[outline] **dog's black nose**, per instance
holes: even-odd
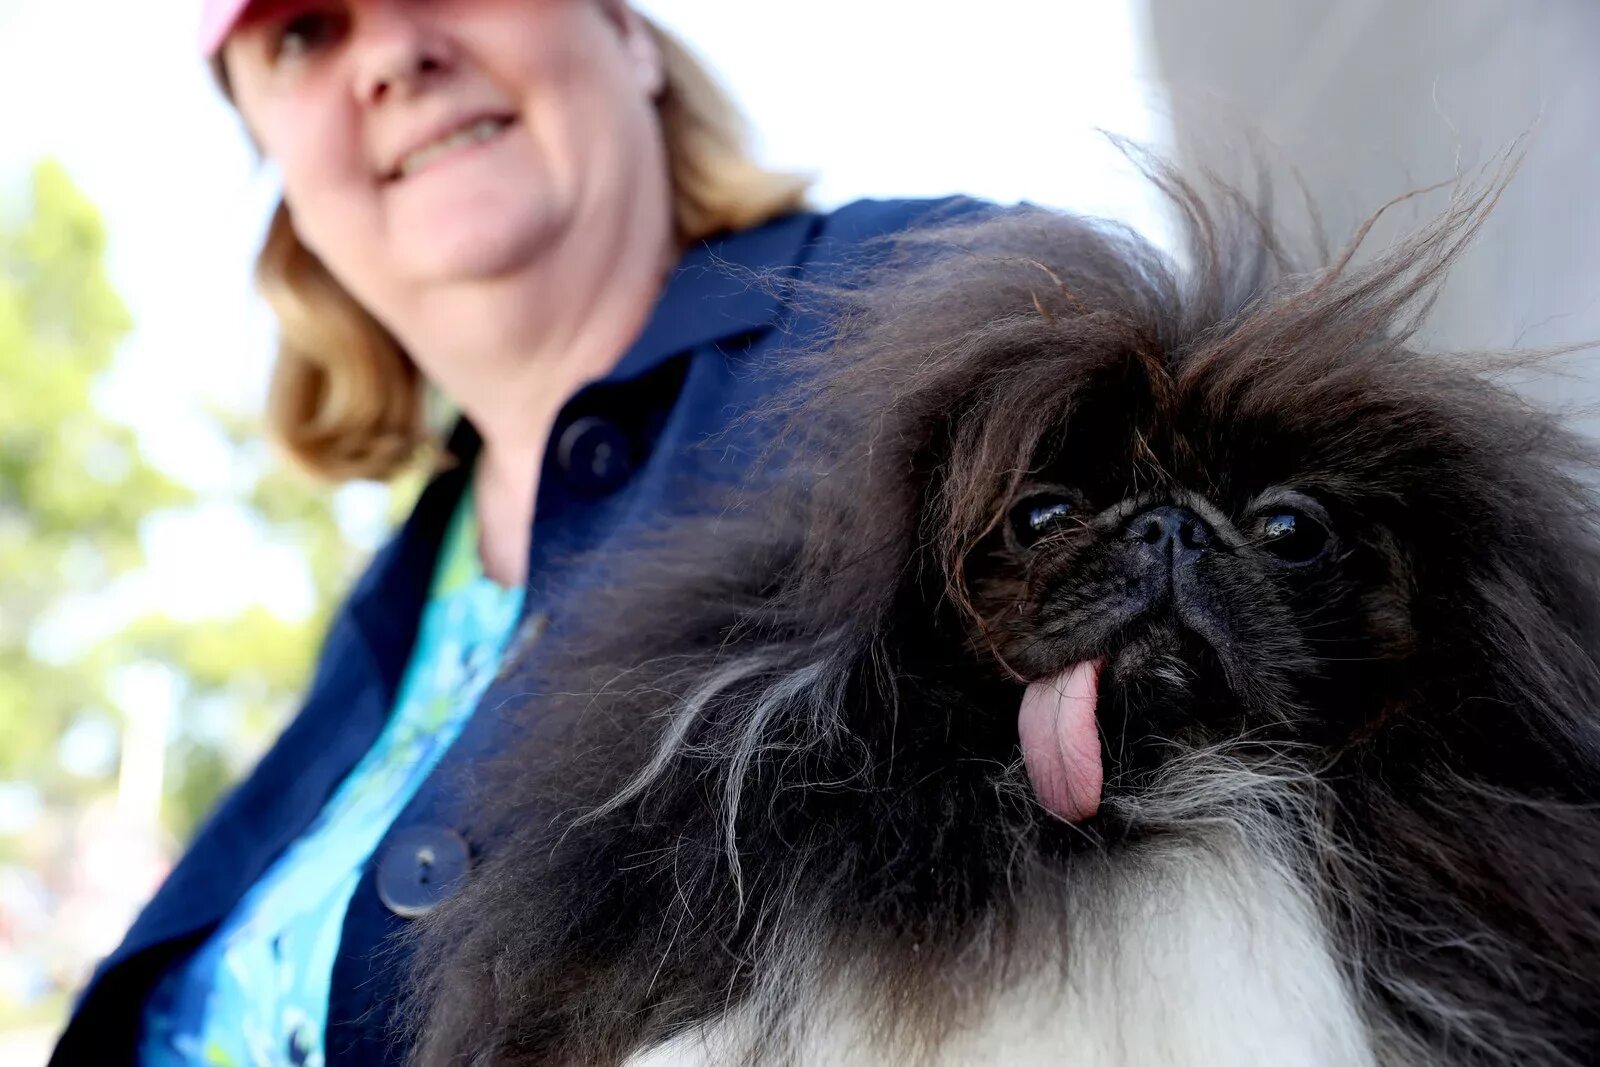
[[[1214,538],[1213,531],[1201,517],[1190,510],[1179,506],[1163,505],[1140,513],[1127,523],[1126,529],[1129,539],[1135,542],[1139,552],[1166,561],[1176,562],[1181,558],[1197,556],[1210,549]]]

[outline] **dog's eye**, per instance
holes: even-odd
[[[1013,507],[1010,518],[1013,533],[1021,547],[1030,547],[1071,523],[1076,509],[1072,500],[1058,493],[1038,493],[1024,498]]]
[[[1256,523],[1256,540],[1261,547],[1286,563],[1300,565],[1314,562],[1326,552],[1330,542],[1330,532],[1321,522],[1302,511],[1289,508],[1279,508],[1261,515]]]

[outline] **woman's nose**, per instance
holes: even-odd
[[[349,47],[355,59],[355,91],[361,103],[376,104],[395,96],[408,97],[450,68],[453,54],[448,38],[430,11],[438,6],[411,0],[372,0],[357,6]]]

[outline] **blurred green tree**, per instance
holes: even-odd
[[[71,810],[117,787],[116,741],[127,737],[118,700],[120,675],[153,668],[169,681],[161,819],[175,841],[184,841],[224,788],[252,761],[298,699],[331,606],[365,555],[342,534],[329,492],[266,460],[253,425],[219,414],[222,433],[237,454],[238,470],[258,472],[231,500],[255,519],[269,541],[291,545],[302,553],[316,594],[310,617],[285,620],[257,607],[230,618],[193,621],[156,613],[104,637],[64,649],[40,647],[41,622],[70,607],[81,614],[144,564],[140,523],[155,512],[194,505],[195,493],[149,465],[133,433],[96,410],[91,390],[131,327],[130,316],[108,281],[103,262],[106,236],[98,213],[59,166],[46,162],[33,170],[28,204],[0,212],[0,785],[31,794],[45,812]],[[113,742],[98,762],[67,758],[70,737],[91,734]],[[0,833],[0,863],[20,846]]]
[[[102,263],[105,237],[97,212],[77,191],[60,168],[46,162],[33,171],[28,209],[0,224],[0,779],[29,784],[50,804],[76,796],[92,784],[76,782],[55,757],[56,744],[78,716],[108,714],[102,665],[42,658],[32,641],[38,622],[67,598],[86,598],[142,564],[137,528],[145,512],[186,503],[190,495],[143,462],[131,431],[100,416],[90,404],[90,388],[131,326],[127,312],[107,280]]]

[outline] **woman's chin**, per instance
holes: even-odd
[[[396,266],[404,265],[414,278],[436,283],[465,283],[477,280],[487,281],[518,274],[536,264],[551,248],[559,229],[548,216],[532,217],[533,212],[524,212],[522,218],[508,217],[505,212],[467,211],[438,219],[438,224],[403,227],[393,240]]]

